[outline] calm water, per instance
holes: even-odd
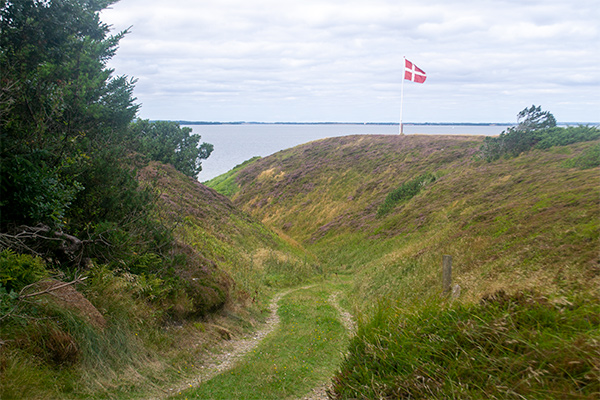
[[[222,125],[186,125],[202,136],[202,142],[207,142],[214,145],[214,150],[210,157],[202,163],[203,169],[199,176],[199,181],[206,181],[224,173],[245,161],[255,156],[264,157],[285,149],[319,139],[358,134],[398,134],[398,125],[321,124],[313,125],[254,124]],[[404,134],[456,134],[479,135],[498,135],[508,127],[503,125],[491,126],[451,125],[405,125]]]

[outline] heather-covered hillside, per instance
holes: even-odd
[[[438,269],[443,253],[454,256],[455,282],[461,285],[464,297],[473,299],[497,288],[511,289],[533,287],[551,291],[564,287],[594,288],[599,278],[597,259],[600,212],[597,168],[583,169],[571,166],[573,161],[598,145],[597,141],[530,151],[517,157],[488,162],[478,157],[483,138],[463,136],[355,136],[327,139],[306,144],[254,162],[237,172],[236,181],[238,188],[232,198],[235,204],[259,218],[266,224],[300,241],[332,267],[351,270],[358,274],[356,290],[371,299],[390,295],[407,296],[439,288]],[[387,195],[425,174],[433,176],[411,198],[399,201],[386,211],[381,211]]]
[[[549,136],[551,144],[541,149],[520,140],[517,145],[525,149],[491,159],[481,149],[502,149],[518,132],[491,139],[461,136],[353,136],[316,141],[249,163],[227,175],[227,189],[235,204],[262,220],[265,224],[303,243],[329,270],[350,275],[355,285],[346,296],[359,321],[358,330],[334,379],[329,395],[332,399],[379,398],[596,398],[600,390],[599,303],[600,272],[598,256],[600,226],[599,141],[595,139],[566,145],[561,136]],[[442,255],[452,256],[452,293],[442,297]],[[571,141],[573,131],[556,129],[547,134],[565,133]],[[590,131],[597,139],[597,130],[582,128],[577,132]]]

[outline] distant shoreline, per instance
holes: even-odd
[[[371,125],[398,126],[399,122],[367,122],[363,123],[349,122],[266,122],[244,121],[221,122],[207,121],[197,121],[175,120],[181,125]],[[517,125],[514,123],[505,123],[501,122],[493,123],[479,123],[461,122],[457,123],[445,122],[441,122],[437,123],[433,122],[417,123],[411,122],[402,124],[406,126],[506,126],[508,127]],[[558,122],[557,125],[562,126],[568,126],[589,125],[596,126],[600,125],[600,122]]]
[[[399,122],[367,122],[363,123],[351,122],[267,122],[243,121],[223,122],[201,121],[192,121],[178,120],[177,122],[181,125],[373,125],[398,126]],[[513,123],[470,123],[466,122],[460,123],[445,123],[447,122],[435,123],[428,122],[426,123],[403,123],[403,125],[412,126],[494,126],[509,126],[516,125]]]

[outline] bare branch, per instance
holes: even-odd
[[[81,283],[88,278],[86,277],[81,278],[77,277],[73,281],[69,282],[64,282],[60,284],[53,286],[48,287],[44,290],[33,293],[27,294],[21,294],[30,287],[40,283],[39,281],[35,283],[27,286],[22,289],[19,294],[18,299],[19,301],[24,300],[31,297],[38,296],[43,294],[47,294],[54,291],[70,285]]]

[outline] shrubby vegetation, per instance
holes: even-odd
[[[132,150],[145,155],[153,160],[173,165],[178,170],[188,176],[196,178],[202,169],[201,160],[208,158],[213,150],[213,145],[206,143],[200,144],[201,135],[191,134],[192,129],[185,127],[181,128],[177,122],[167,121],[160,121],[152,122],[141,119],[130,125],[129,134]]]
[[[108,26],[99,20],[99,12],[115,1],[79,0],[54,1],[17,0],[2,3],[0,19],[0,79],[2,83],[0,102],[0,169],[2,173],[0,188],[0,248],[41,257],[48,270],[67,272],[90,268],[91,263],[110,265],[112,269],[136,274],[147,280],[164,279],[178,281],[174,269],[187,261],[179,254],[169,227],[155,217],[155,202],[157,195],[149,186],[141,187],[135,174],[149,159],[170,163],[188,176],[196,177],[201,168],[200,160],[210,156],[212,144],[199,144],[200,137],[172,122],[132,121],[139,108],[133,96],[134,80],[124,76],[116,76],[105,64],[115,53],[127,30],[110,36]]]
[[[434,174],[428,172],[402,184],[401,186],[388,194],[386,198],[377,211],[378,216],[383,216],[392,210],[394,206],[401,202],[407,201],[418,194],[421,190],[431,183],[435,182],[436,178]]]
[[[133,121],[139,109],[133,94],[135,79],[117,75],[107,65],[127,31],[111,35],[109,26],[100,21],[99,12],[116,1],[110,0],[13,0],[0,2],[0,344],[0,397],[27,396],[22,387],[29,387],[36,396],[49,390],[68,394],[82,370],[63,368],[107,362],[111,368],[118,369],[146,356],[147,350],[131,333],[145,326],[150,328],[145,344],[160,347],[158,329],[164,323],[203,316],[223,306],[229,297],[230,279],[210,261],[176,239],[171,221],[161,217],[157,204],[158,194],[150,183],[140,184],[137,173],[152,160],[169,163],[190,177],[196,177],[201,168],[200,161],[210,156],[212,145],[200,142],[200,137],[172,122]],[[80,315],[44,292],[52,285],[61,281],[70,284],[73,294],[81,291],[110,317],[111,327],[100,331]],[[87,286],[80,285],[85,276]]]
[[[546,111],[542,111],[540,106],[533,105],[529,108],[525,108],[518,115],[518,125],[501,133],[498,137],[486,137],[481,148],[482,157],[488,161],[494,161],[503,158],[515,157],[534,148],[545,149],[555,146],[562,146],[580,142],[596,140],[600,138],[600,129],[588,126],[569,127],[563,128],[556,126],[556,121],[553,115]]]

